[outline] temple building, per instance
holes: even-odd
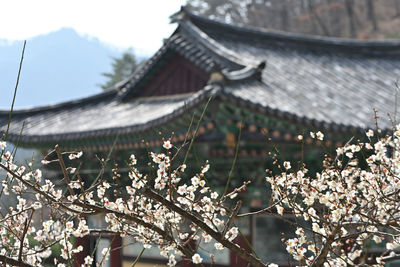
[[[166,40],[163,45],[141,68],[109,90],[89,97],[53,105],[13,111],[8,139],[22,146],[47,151],[57,144],[65,151],[84,150],[87,162],[95,161],[96,155],[105,154],[113,148],[113,161],[122,163],[132,153],[146,155],[146,149],[158,149],[161,145],[161,137],[171,137],[171,143],[178,144],[184,141],[188,130],[192,134],[196,124],[207,105],[204,115],[201,119],[194,147],[196,154],[190,158],[191,162],[210,160],[211,166],[208,177],[216,187],[223,187],[232,165],[236,146],[240,145],[231,187],[236,186],[247,180],[252,182],[246,195],[242,196],[247,202],[246,208],[255,209],[263,206],[269,197],[265,195],[265,168],[271,168],[272,159],[267,155],[275,145],[290,159],[297,161],[304,156],[309,168],[317,170],[322,147],[329,149],[344,143],[354,136],[362,136],[367,129],[376,127],[375,111],[379,115],[378,126],[383,129],[391,129],[392,123],[387,114],[392,114],[391,119],[396,118],[398,108],[395,82],[400,76],[400,41],[365,41],[308,36],[226,24],[196,15],[183,8],[172,17],[177,26],[175,32]],[[279,235],[283,227],[277,219],[267,215],[261,215],[241,221],[243,232],[252,243],[261,258],[268,262],[287,264],[287,257]],[[121,265],[123,261],[133,259],[141,252],[126,245],[122,250],[122,258],[115,254],[111,256],[112,266]],[[227,251],[220,254],[216,266],[244,266],[248,265]],[[87,164],[82,170],[82,174],[88,177],[96,175],[98,164]],[[7,126],[9,111],[0,111],[0,131],[4,132]],[[323,131],[326,140],[322,142],[311,139],[307,133],[311,131]],[[149,252],[143,259],[152,262],[166,262],[157,253]],[[304,148],[297,138],[298,134],[304,134]],[[117,246],[125,241],[117,240]]]

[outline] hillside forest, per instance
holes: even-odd
[[[272,30],[284,31],[304,34],[361,39],[400,39],[400,0],[232,0],[228,1],[222,0],[188,0],[188,7],[197,14],[229,23],[247,25],[265,28]]]

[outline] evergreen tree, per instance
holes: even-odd
[[[113,57],[112,70],[112,72],[108,73],[103,73],[101,74],[109,79],[103,84],[98,85],[104,90],[109,90],[112,86],[128,77],[137,69],[138,65],[139,65],[135,56],[132,51],[133,50],[129,50],[125,52],[124,52],[120,58]]]

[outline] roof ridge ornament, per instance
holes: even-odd
[[[225,69],[222,70],[222,73],[227,81],[231,82],[247,80],[248,79],[256,78],[257,80],[261,81],[262,77],[262,72],[263,70],[266,66],[266,61],[261,61],[255,66],[249,65],[241,69],[232,71]]]
[[[181,6],[180,10],[176,12],[171,15],[170,14],[169,20],[170,18],[170,24],[176,23],[182,20],[189,19],[188,12],[190,12],[185,6]]]
[[[262,80],[262,72],[266,65],[266,61],[261,61],[255,66],[248,65],[241,69],[231,71],[227,69],[222,69],[219,65],[215,63],[213,69],[211,70],[210,77],[208,81],[208,85],[218,85],[222,87],[227,83],[237,82],[238,81],[242,81],[250,79],[255,78],[260,81]]]
[[[216,85],[223,86],[225,83],[225,75],[223,74],[224,70],[216,63],[214,63],[214,65],[210,73],[210,77],[207,83],[209,85]]]
[[[265,60],[263,60],[257,65],[256,70],[256,78],[257,80],[262,81],[262,73],[264,69],[265,69],[267,65],[267,61]]]

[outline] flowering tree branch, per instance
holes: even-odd
[[[231,250],[240,257],[246,260],[254,266],[266,266],[262,261],[244,249],[236,246],[237,245],[225,238],[221,233],[214,230],[201,220],[192,214],[175,205],[150,189],[145,187],[143,190],[143,194],[151,198],[156,200],[177,213],[186,218],[191,222],[198,226],[217,241],[227,248]],[[238,206],[240,207],[240,203]]]
[[[13,265],[11,266],[26,267],[36,267],[33,265],[31,265],[19,260],[16,260],[12,258],[6,256],[0,255],[0,263],[1,261],[4,265],[9,264]]]
[[[135,156],[131,155],[128,163],[129,171],[127,175],[129,181],[121,191],[119,179],[123,176],[116,166],[112,171],[114,181],[108,181],[99,176],[95,183],[85,187],[85,177],[81,177],[78,169],[67,165],[82,157],[82,152],[71,153],[65,161],[58,145],[54,150],[58,159],[50,162],[43,160],[44,164],[59,163],[67,191],[63,193],[52,181],[43,179],[41,170],[15,165],[11,152],[5,151],[6,143],[0,142],[1,157],[0,168],[6,172],[7,178],[2,183],[2,190],[5,195],[14,194],[18,204],[9,207],[9,212],[0,216],[0,262],[19,266],[40,266],[51,253],[51,248],[57,243],[61,248],[61,255],[56,255],[55,265],[73,264],[74,254],[81,252],[84,248],[72,246],[72,237],[111,235],[129,236],[147,248],[155,245],[168,260],[168,266],[174,266],[177,262],[174,255],[179,255],[201,266],[204,260],[196,251],[202,247],[193,244],[201,241],[207,243],[214,239],[216,250],[227,248],[253,266],[275,266],[261,261],[255,254],[234,243],[240,229],[233,227],[236,218],[256,215],[267,212],[295,226],[295,238],[283,239],[288,252],[298,264],[310,266],[371,265],[381,266],[386,263],[400,258],[396,251],[400,244],[400,125],[391,134],[373,141],[374,131],[367,131],[367,142],[353,141],[338,149],[333,157],[326,155],[323,162],[323,169],[314,176],[309,175],[305,165],[294,171],[290,162],[273,161],[283,171],[277,175],[267,170],[266,180],[271,186],[271,205],[254,212],[239,214],[242,203],[239,199],[233,204],[227,199],[233,199],[248,186],[248,182],[221,196],[206,183],[205,174],[209,168],[208,162],[187,182],[181,181],[187,166],[178,162],[171,150],[181,151],[181,147],[176,149],[170,140],[163,140],[163,153],[148,153],[152,171],[143,173],[136,168],[137,161]],[[106,226],[99,229],[90,229],[85,218],[100,213]],[[381,255],[368,257],[367,244],[382,243],[386,246]],[[35,216],[44,206],[52,212],[48,220],[35,222]],[[311,137],[323,141],[324,136],[321,132],[310,133]],[[301,219],[293,222],[285,218],[284,214],[291,214]],[[105,262],[111,249],[102,250],[103,255],[101,263]],[[85,264],[90,265],[93,259],[89,254],[85,259]],[[36,240],[39,244],[32,247],[28,239]]]

